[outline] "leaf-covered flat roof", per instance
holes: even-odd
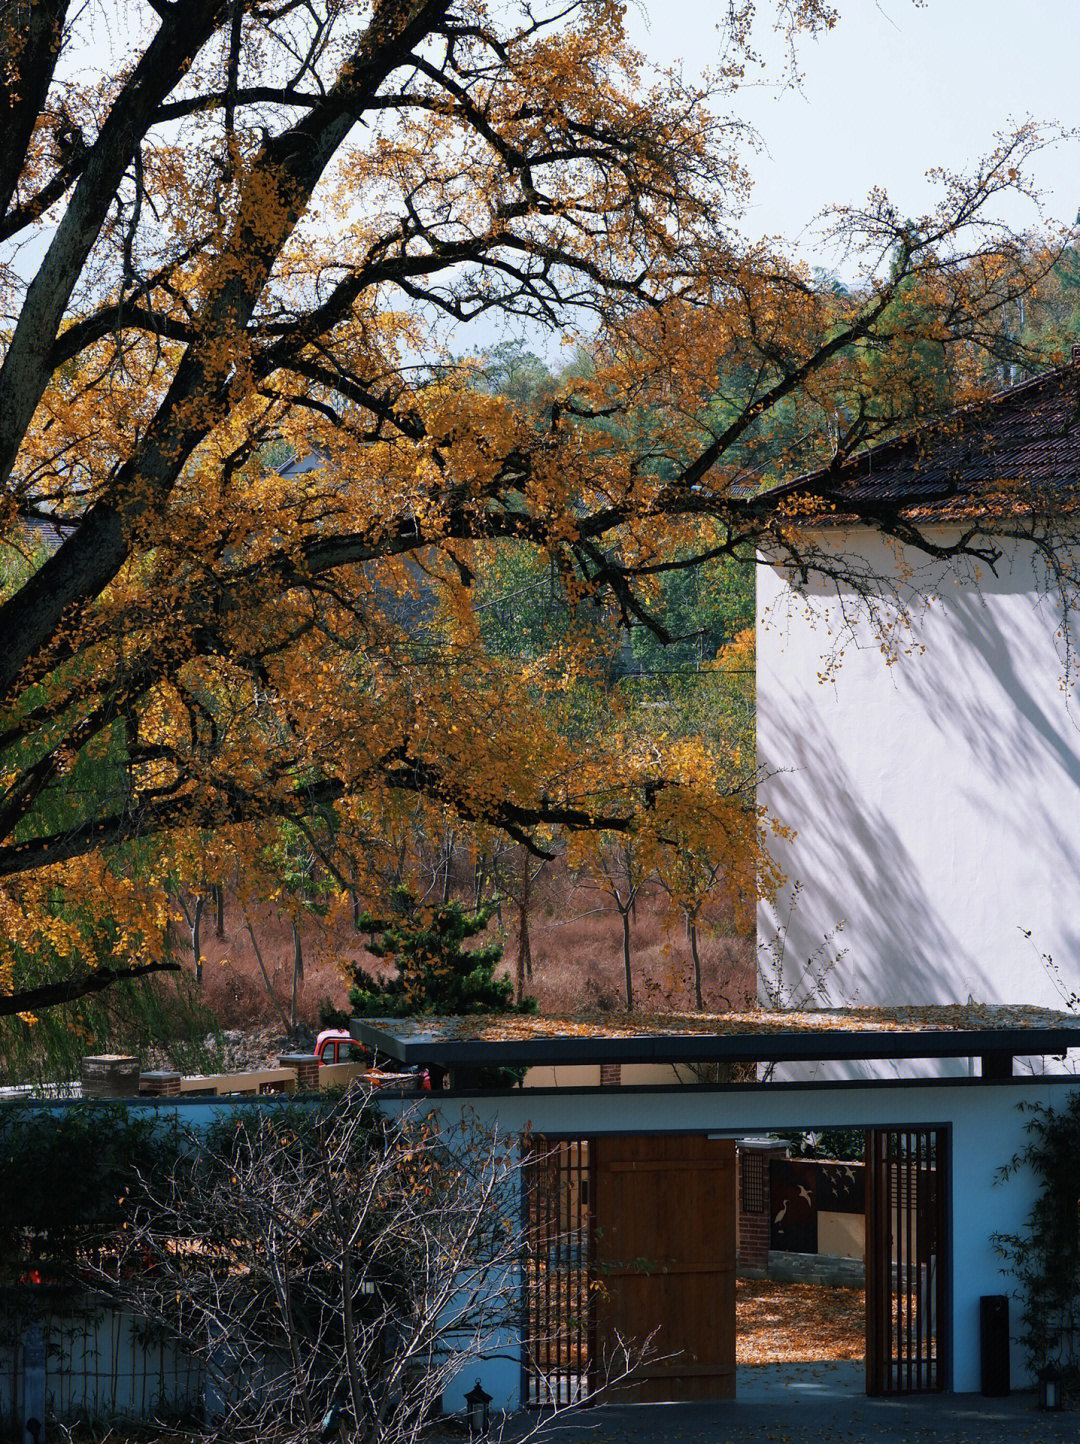
[[[1065,1012],[1019,1005],[959,1004],[776,1012],[761,1010],[707,1014],[583,1014],[567,1018],[531,1016],[421,1017],[410,1019],[353,1019],[352,1032],[361,1041],[402,1062],[466,1066],[501,1064],[754,1060],[913,1058],[984,1055],[990,1053],[1052,1055],[1080,1045],[1080,1018]]]

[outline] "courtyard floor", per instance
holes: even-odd
[[[1050,1415],[1037,1411],[1033,1394],[1014,1394],[1004,1399],[986,1399],[978,1395],[932,1395],[893,1400],[869,1399],[863,1393],[863,1364],[848,1363],[738,1367],[736,1402],[599,1407],[554,1425],[549,1437],[561,1444],[1039,1444],[1074,1444],[1080,1434],[1080,1415],[1076,1411]]]
[[[863,1290],[740,1278],[737,1282],[736,1306],[737,1320],[737,1361],[740,1366],[796,1362],[862,1361],[865,1355],[865,1298]]]

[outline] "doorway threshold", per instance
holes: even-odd
[[[736,1401],[747,1403],[765,1403],[781,1400],[792,1402],[802,1399],[818,1401],[847,1399],[865,1395],[866,1383],[865,1363],[861,1360],[788,1362],[772,1364],[739,1364],[737,1368]]]

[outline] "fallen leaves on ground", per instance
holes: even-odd
[[[821,1285],[741,1279],[737,1280],[737,1363],[742,1364],[859,1360],[865,1357],[865,1298],[863,1289],[826,1287]]]

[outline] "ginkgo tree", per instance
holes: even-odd
[[[1044,139],[1029,126],[1006,138],[967,176],[939,175],[937,208],[909,223],[880,194],[833,220],[834,240],[864,258],[857,284],[838,292],[772,244],[743,241],[736,226],[749,183],[737,91],[753,58],[753,4],[719,6],[715,69],[703,86],[654,70],[627,42],[621,5],[605,0],[21,0],[0,9],[0,1011],[26,1013],[170,963],[161,948],[170,878],[213,885],[242,864],[255,869],[282,820],[307,831],[328,874],[362,895],[367,843],[400,827],[401,811],[500,829],[526,847],[559,830],[639,837],[638,848],[686,835],[753,870],[746,789],[684,739],[620,746],[627,729],[563,727],[578,680],[596,673],[596,627],[563,629],[543,653],[515,656],[486,646],[473,584],[493,558],[525,548],[551,566],[568,609],[668,639],[658,578],[706,559],[788,553],[806,573],[843,564],[808,552],[771,484],[881,434],[902,419],[916,338],[939,347],[958,399],[981,384],[980,345],[1005,344],[996,317],[1054,262],[1053,244],[997,226],[991,209]],[[482,317],[580,335],[591,359],[536,402],[477,385],[455,327]],[[836,17],[820,0],[783,0],[774,11],[791,31],[828,29]],[[957,556],[992,556],[993,537],[973,529],[954,544]],[[30,986],[21,965],[46,948],[50,968]],[[911,526],[879,511],[867,519],[912,541]],[[917,283],[920,306],[898,304]]]

